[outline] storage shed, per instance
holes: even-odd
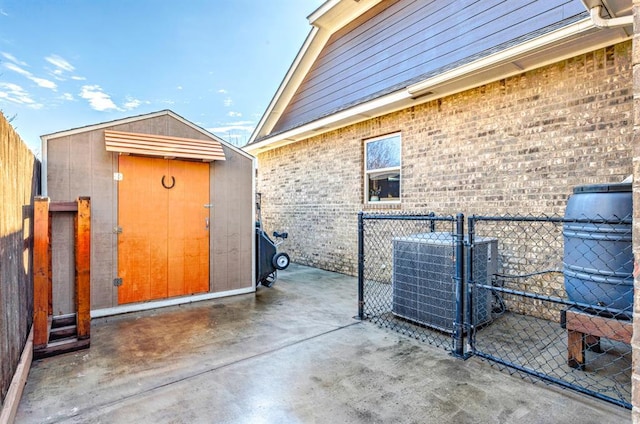
[[[95,317],[244,293],[255,291],[254,248],[255,203],[254,188],[255,162],[253,157],[169,110],[152,113],[50,134],[42,136],[42,193],[53,201],[70,201],[82,196],[91,197],[91,316]],[[52,302],[54,316],[73,313],[73,219],[57,213],[52,219]]]

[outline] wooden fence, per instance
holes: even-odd
[[[1,112],[0,114],[0,299],[0,410],[4,402],[12,379],[16,370],[32,324],[33,311],[33,200],[39,189],[40,171],[39,162],[17,134]]]

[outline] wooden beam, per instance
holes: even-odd
[[[51,202],[50,205],[49,210],[52,212],[74,212],[78,211],[78,205],[76,201],[67,202],[63,202],[59,201],[60,202]]]
[[[570,367],[578,369],[584,370],[585,366],[585,337],[583,333],[577,331],[569,330],[567,331],[568,339],[568,351],[567,362]]]
[[[53,256],[52,251],[52,235],[53,219],[51,211],[49,209],[48,222],[48,234],[47,232],[48,248],[47,254],[48,262],[48,280],[47,284],[48,288],[48,313],[49,317],[53,317],[53,281],[52,260]]]
[[[48,339],[49,293],[49,269],[50,265],[49,250],[49,198],[45,197],[36,197],[34,201],[34,293],[34,304],[33,317],[34,339],[33,338],[34,347],[43,347],[47,345]]]
[[[77,202],[77,206],[78,212],[75,218],[75,277],[77,324],[77,336],[79,340],[88,339],[90,336],[90,264],[91,224],[90,197],[80,197]]]
[[[76,351],[89,348],[90,346],[90,339],[79,340],[75,338],[70,341],[64,341],[52,342],[48,344],[43,348],[35,349],[33,353],[34,359],[40,359],[57,355]]]
[[[24,389],[31,365],[33,357],[33,326],[32,326],[25,345],[21,355],[20,360],[9,387],[2,406],[0,410],[0,424],[8,424],[14,422],[20,400]]]
[[[582,311],[566,310],[566,326],[567,330],[577,331],[581,333],[597,337],[603,337],[614,340],[623,342],[629,344],[633,334],[633,322],[589,314]]]

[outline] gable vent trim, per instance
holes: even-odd
[[[133,155],[157,157],[174,159],[193,160],[205,162],[209,162],[217,160],[225,161],[225,156],[221,143],[215,140],[203,140],[166,136],[105,130],[105,145],[107,151]]]

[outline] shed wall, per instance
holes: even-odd
[[[168,115],[163,115],[61,137],[48,139],[47,158],[48,195],[52,201],[69,201],[81,196],[90,196],[92,205],[91,294],[91,310],[114,307],[118,305],[117,287],[113,286],[113,279],[117,277],[117,237],[113,231],[117,224],[118,211],[117,198],[117,183],[114,179],[114,173],[118,171],[118,154],[105,151],[104,129],[208,140],[206,135]],[[237,200],[235,214],[223,215],[221,219],[231,216],[240,218],[218,223],[218,217],[212,216],[210,238],[216,238],[218,243],[237,245],[239,250],[234,255],[234,268],[226,265],[224,252],[220,250],[216,256],[211,248],[210,260],[211,292],[218,292],[252,287],[251,241],[253,236],[252,219],[252,197],[253,188],[251,184],[252,160],[231,149],[224,148],[228,161],[210,163],[211,188],[219,184],[218,178],[230,186],[222,190],[212,191],[211,203],[215,205],[228,203],[225,196],[232,192]],[[54,215],[53,230],[53,253],[54,315],[73,313],[73,246],[70,242],[73,232],[72,216]],[[227,237],[233,237],[234,241],[226,241]],[[247,174],[247,178],[242,178],[243,173]]]
[[[253,161],[241,156],[225,146],[223,148],[227,159],[223,162],[216,162],[212,170],[212,176],[210,185],[212,204],[212,223],[210,235],[210,248],[213,264],[210,274],[212,292],[222,292],[251,286],[252,276],[252,246],[254,231],[253,204],[254,200],[253,185]],[[247,238],[247,223],[251,225],[251,236]]]
[[[625,42],[438,100],[339,129],[258,155],[259,172],[258,191],[262,193],[262,216],[266,227],[290,232],[286,250],[295,262],[355,275],[357,271],[357,211],[377,211],[365,203],[363,173],[364,139],[400,131],[402,137],[402,166],[401,205],[382,205],[378,206],[405,211],[445,214],[563,214],[567,198],[575,185],[620,181],[632,173],[631,139],[633,124],[632,103],[631,42]]]

